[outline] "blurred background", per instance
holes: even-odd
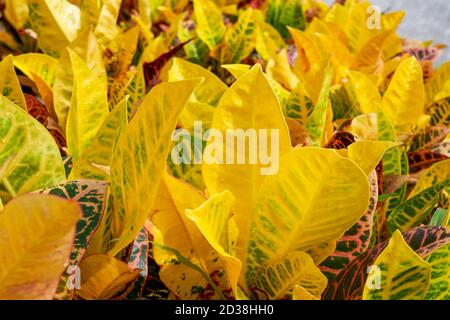
[[[436,43],[441,43],[450,46],[450,0],[370,0],[372,4],[379,6],[382,11],[389,10],[389,11],[406,10],[406,16],[399,30],[400,35],[406,37],[423,41],[432,40]],[[450,48],[444,49],[444,55],[438,60],[441,62],[450,60]],[[334,0],[327,0],[328,4],[334,2]]]

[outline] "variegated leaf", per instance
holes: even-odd
[[[368,275],[368,268],[373,265],[376,259],[379,255],[388,245],[388,240],[370,249],[356,259],[340,272],[335,279],[329,282],[328,286],[323,295],[322,298],[326,300],[358,300],[362,299],[363,291]],[[408,231],[403,235],[406,242],[422,259],[426,258],[436,250],[449,244],[450,242],[450,230],[442,227],[438,227],[422,226]]]
[[[0,196],[5,202],[17,195],[29,192],[61,183],[65,180],[65,176],[63,164],[58,148],[53,138],[50,134],[39,122],[29,115],[22,109],[1,95],[0,98]]]
[[[431,266],[413,251],[404,240],[400,231],[396,231],[386,247],[377,258],[371,268],[363,293],[363,300],[422,300],[427,293],[430,285],[431,273]]]

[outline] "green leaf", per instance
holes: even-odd
[[[14,104],[4,97],[0,95],[0,196],[4,201],[8,201],[11,197],[61,183],[65,180],[65,173],[58,147],[49,132],[36,120],[29,115],[22,109]]]
[[[395,232],[388,245],[375,261],[370,273],[364,289],[363,300],[422,300],[427,293],[430,285],[431,271],[431,266],[412,250],[405,241],[401,233]]]
[[[289,38],[289,32],[287,26],[295,28],[300,30],[304,30],[306,26],[306,20],[303,12],[302,5],[300,0],[271,0],[267,12],[267,21],[279,31],[281,35],[285,38]]]
[[[220,56],[221,64],[230,64],[239,63],[248,56],[249,56],[254,49],[256,38],[256,31],[257,21],[256,11],[250,8],[240,13],[238,20],[235,24],[228,28],[225,37],[223,45],[221,49]]]
[[[424,219],[428,217],[435,208],[439,199],[440,192],[446,188],[450,188],[450,178],[436,184],[412,197],[396,208],[389,216],[387,221],[390,232],[393,232],[397,229],[405,231],[422,223]]]
[[[427,300],[450,300],[450,245],[446,245],[432,253],[428,258],[427,261],[431,266],[431,276],[430,287],[427,294],[424,299]]]

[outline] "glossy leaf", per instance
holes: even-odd
[[[251,222],[251,230],[248,248],[247,269],[245,274],[247,283],[252,283],[257,275],[257,266],[280,258],[291,250],[308,250],[326,241],[336,241],[352,226],[361,218],[369,204],[369,186],[367,177],[364,173],[354,162],[339,155],[334,150],[309,148],[304,148],[292,151],[281,158],[279,173],[275,176],[270,176],[265,179],[259,192]],[[319,201],[321,210],[313,209],[319,206]]]
[[[274,129],[279,129],[279,144],[277,152],[281,155],[290,150],[291,146],[288,129],[284,120],[280,106],[270,86],[261,70],[261,66],[255,66],[247,73],[236,81],[222,97],[216,109],[211,127],[219,130],[225,134],[226,129]],[[237,249],[238,258],[245,256],[246,245],[249,234],[249,215],[256,200],[261,183],[264,177],[260,171],[266,167],[261,164],[231,165],[209,164],[203,161],[203,177],[209,193],[213,195],[227,190],[231,191],[233,195],[247,194],[247,198],[236,197],[236,212],[235,219],[240,232]],[[226,147],[221,145],[216,141],[210,140],[207,146],[215,146],[217,151]],[[259,88],[258,96],[252,93],[255,87]],[[245,150],[246,159],[248,158],[249,150]]]
[[[396,126],[408,126],[415,125],[418,121],[424,110],[425,98],[423,80],[423,74],[421,66],[415,58],[409,58],[400,64],[386,92],[383,97],[383,109],[386,114]]]

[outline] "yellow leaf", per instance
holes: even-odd
[[[78,161],[91,146],[93,140],[102,124],[108,116],[109,112],[105,80],[95,76],[78,54],[68,48],[72,68],[73,78],[73,91],[71,103],[67,118],[66,133],[68,149],[73,158],[74,164]]]
[[[425,86],[426,96],[426,100],[427,104],[431,102],[439,100],[436,96],[441,92],[444,87],[446,83],[450,78],[450,61],[441,65],[434,73],[431,79],[427,82]]]
[[[143,225],[153,206],[159,184],[165,165],[171,144],[169,142],[177,120],[181,111],[198,84],[198,80],[186,80],[186,81],[163,83],[155,87],[148,93],[132,119],[120,137],[117,147],[112,159],[110,185],[111,185],[110,208],[102,222],[98,232],[96,233],[94,250],[98,252],[107,251],[112,255],[116,255],[134,239]]]
[[[450,179],[450,160],[446,160],[439,162],[434,165],[430,168],[420,173],[419,179],[408,197],[410,199],[419,194],[427,189],[432,187],[437,184],[442,182],[446,179]]]
[[[375,113],[381,110],[382,106],[382,100],[381,96],[376,87],[368,77],[364,74],[359,72],[353,71],[349,71],[348,73],[354,93],[356,97],[356,101],[358,102],[360,111],[364,113]]]
[[[211,49],[215,48],[219,44],[223,37],[226,31],[225,26],[222,20],[222,13],[213,1],[209,0],[194,0],[194,13],[197,24],[196,28],[199,38]]]
[[[292,151],[282,157],[280,163],[280,169],[277,175],[267,177],[262,183],[250,222],[251,228],[250,238],[247,244],[248,255],[245,273],[246,283],[252,283],[257,276],[257,267],[262,264],[268,264],[280,259],[289,252],[296,250],[307,251],[325,242],[339,239],[344,233],[359,220],[366,210],[369,204],[369,184],[367,176],[352,160],[341,156],[334,150],[311,148],[300,148]]]
[[[304,300],[302,301],[311,300],[321,300],[309,293],[306,289],[299,285],[295,285],[293,289],[292,299],[295,300]]]
[[[430,285],[431,271],[431,266],[416,254],[408,245],[403,238],[401,233],[398,229],[392,237],[387,247],[378,257],[372,267],[365,285],[363,295],[363,300],[422,300],[427,293]]]
[[[70,173],[70,180],[87,179],[102,180],[109,181],[109,176],[105,172],[99,169],[99,166],[109,168],[113,153],[117,145],[121,133],[122,133],[128,122],[128,97],[125,97],[109,114],[99,129],[89,148],[85,150],[82,159],[78,159],[74,165]]]
[[[80,209],[76,202],[66,200],[52,196],[42,195],[26,195],[13,199],[0,214],[0,228],[2,235],[0,239],[0,299],[5,300],[51,299],[57,288],[60,276],[63,271],[71,253],[76,223],[81,216]]]
[[[383,110],[395,125],[399,127],[406,127],[415,125],[423,114],[425,99],[422,68],[419,62],[414,58],[409,58],[401,63],[394,75],[392,81],[383,97]]]
[[[287,89],[291,91],[298,85],[299,81],[295,74],[292,71],[287,58],[287,54],[286,49],[283,49],[269,60],[267,64],[266,71],[268,75],[279,83],[283,85]]]
[[[222,69],[223,68],[230,72],[233,77],[237,80],[238,79],[245,74],[250,70],[251,66],[246,64],[226,64],[222,65]]]
[[[24,73],[29,79],[33,80],[34,76],[38,77],[50,88],[52,88],[55,81],[56,71],[58,61],[54,58],[50,56],[42,54],[36,53],[28,53],[13,57],[14,65]]]
[[[250,71],[240,78],[225,92],[216,109],[213,120],[212,128],[220,130],[224,136],[227,129],[241,129],[245,131],[249,129],[257,130],[262,129],[279,129],[279,145],[270,143],[267,147],[269,151],[273,145],[276,149],[271,152],[273,157],[283,154],[291,149],[291,145],[288,128],[283,117],[279,103],[264,75],[260,66],[256,65]],[[245,247],[249,234],[249,216],[264,177],[261,170],[271,169],[261,163],[251,164],[213,164],[209,164],[203,159],[203,176],[209,193],[213,195],[229,189],[235,195],[247,195],[236,199],[236,211],[235,220],[240,232],[237,248],[237,254],[240,258],[245,257]],[[245,159],[249,159],[250,154],[257,152],[256,146],[247,145],[245,154],[238,154],[239,158],[245,155]],[[216,150],[223,150],[224,145],[220,145],[220,141],[210,140],[205,150],[216,146]],[[278,137],[270,132],[267,136],[269,142]],[[254,94],[254,88],[258,88],[258,94]],[[236,140],[236,137],[230,138]]]
[[[14,68],[13,59],[11,55],[9,55],[0,62],[0,92],[3,96],[7,98],[17,105],[21,107],[22,109],[27,110],[27,107],[23,93],[18,79]]]
[[[225,252],[224,235],[229,231],[230,208],[234,199],[228,191],[217,195],[205,202],[205,197],[184,182],[165,174],[161,183],[154,209],[154,214],[151,219],[163,239],[154,239],[169,248],[173,248],[182,257],[181,264],[173,263],[173,254],[162,254],[163,249],[155,245],[155,255],[158,263],[163,265],[160,275],[162,280],[177,297],[185,299],[195,299],[202,295],[202,292],[192,291],[193,286],[205,288],[204,298],[218,298],[226,293],[226,289],[231,289],[233,295],[237,296],[237,279],[239,275],[240,262]],[[219,286],[219,292],[208,292],[207,285],[213,281]],[[200,269],[193,268],[190,264],[183,263],[185,258]]]
[[[29,9],[28,8],[28,0],[5,0],[5,6],[4,13],[6,18],[16,30],[22,29],[28,20]]]
[[[61,52],[68,44],[74,40],[81,25],[80,18],[80,10],[78,6],[72,4],[66,0],[29,0],[30,20],[33,30],[37,33],[39,46],[44,52],[52,56],[58,57]]]
[[[288,28],[289,31],[293,39],[298,52],[300,55],[300,52],[304,51],[305,56],[307,59],[307,64],[303,67],[303,72],[309,72],[310,68],[320,63],[323,59],[322,55],[312,36],[302,31],[298,30],[294,28]]]
[[[83,299],[88,300],[109,300],[109,299],[125,297],[132,288],[133,283],[139,275],[140,269],[131,270],[127,264],[113,257],[106,255],[92,255],[83,259],[80,264],[81,283],[81,287],[77,294]]]
[[[389,142],[381,141],[358,141],[349,146],[348,151],[348,155],[350,159],[360,166],[367,176],[371,176],[370,175],[382,159],[385,153],[389,150],[395,147],[400,145],[400,143]]]
[[[392,31],[383,31],[373,37],[360,49],[356,55],[355,59],[354,68],[375,67],[382,61],[382,55],[384,46],[388,37],[391,35]]]
[[[24,110],[11,102],[0,94],[0,196],[6,201],[15,196],[62,183],[65,179],[65,175],[64,168],[60,153],[55,141],[46,128]]]
[[[116,38],[121,31],[117,25],[117,21],[122,1],[123,0],[103,0],[103,5],[100,12],[95,30],[95,35],[99,38],[99,43],[103,46],[107,45],[108,43]]]
[[[253,289],[258,294],[264,294],[263,299],[290,299],[293,295],[293,289],[295,285],[299,284],[300,286],[308,289],[309,294],[317,299],[319,299],[327,284],[327,280],[320,270],[315,264],[312,258],[307,254],[301,251],[294,251],[281,257],[277,260],[262,264],[257,268],[255,278],[253,282],[247,284],[248,287]]]
[[[223,94],[228,88],[216,75],[196,64],[191,63],[183,59],[175,58],[169,73],[169,81],[175,81],[186,80],[194,78],[204,78],[204,80],[197,88],[194,92],[193,97],[199,102],[215,106]]]

